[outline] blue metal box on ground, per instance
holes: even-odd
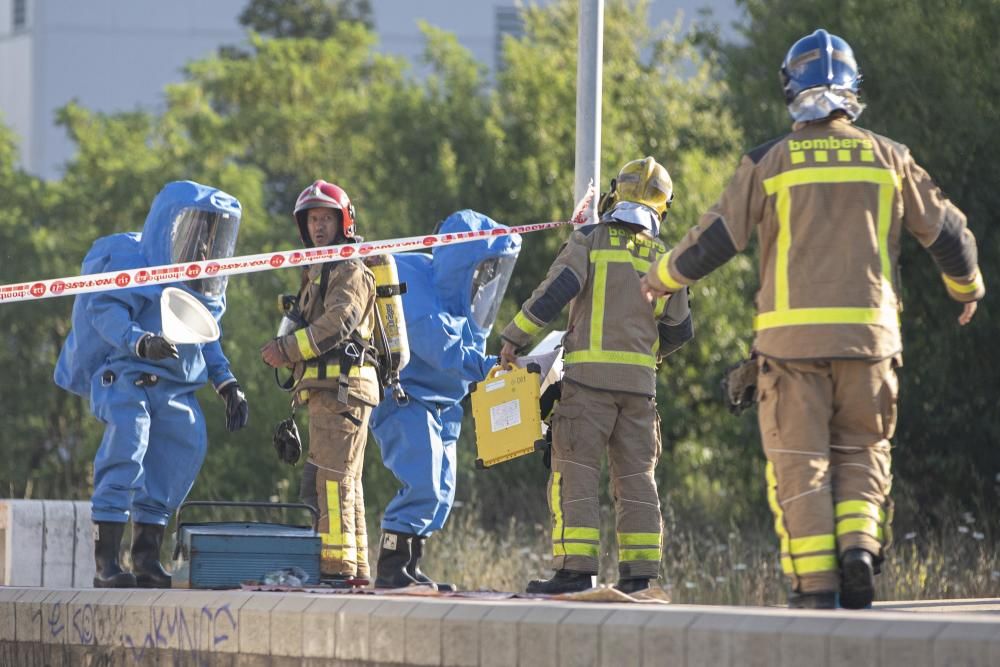
[[[315,528],[315,510],[309,506],[288,504],[192,502],[184,505],[179,513],[172,588],[214,589],[237,588],[245,581],[262,582],[266,574],[289,568],[299,568],[309,576],[304,583],[315,585],[319,582],[321,539]],[[190,505],[295,509],[307,509],[314,514],[314,526],[300,526],[276,523],[248,522],[244,521],[188,523],[181,523],[181,512]]]

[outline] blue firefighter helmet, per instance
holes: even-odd
[[[854,120],[864,107],[857,100],[862,76],[851,47],[845,40],[822,29],[818,30],[796,41],[789,50],[781,66],[780,75],[786,103],[794,119],[798,121],[813,120],[824,117],[834,110],[842,109]]]

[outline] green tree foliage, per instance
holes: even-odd
[[[241,25],[262,35],[281,38],[311,38],[324,39],[332,36],[337,25],[343,21],[355,21],[372,28],[372,12],[370,0],[251,0],[239,18]]]
[[[191,63],[185,83],[169,87],[163,114],[96,114],[72,104],[60,116],[79,149],[62,182],[51,184],[51,209],[31,208],[59,249],[60,266],[4,266],[9,278],[71,274],[95,237],[140,228],[153,195],[168,179],[187,178],[212,183],[239,197],[246,211],[237,251],[246,253],[299,245],[289,211],[299,189],[318,177],[344,185],[357,206],[360,232],[374,239],[427,232],[452,211],[470,206],[510,225],[566,218],[572,206],[576,52],[576,3],[563,0],[543,9],[528,9],[526,37],[505,43],[506,67],[496,80],[449,34],[425,25],[427,76],[416,79],[403,61],[377,53],[374,35],[361,23],[336,19],[323,34],[301,29],[307,3],[252,3],[244,22],[255,31],[242,58],[224,56]],[[607,6],[602,167],[607,181],[625,161],[650,154],[667,164],[677,182],[677,198],[665,234],[675,240],[716,195],[743,142],[724,104],[714,61],[699,56],[675,25],[648,26],[648,3],[614,1]],[[744,486],[757,454],[748,424],[720,416],[715,387],[721,367],[744,351],[749,312],[743,292],[717,288],[723,283],[750,287],[752,270],[748,262],[735,262],[694,291],[700,338],[670,361],[661,386],[667,449],[665,470],[679,502],[713,504]],[[269,305],[278,292],[293,290],[298,276],[287,270],[231,278],[223,345],[251,400],[251,426],[234,436],[223,431],[221,404],[208,389],[202,395],[212,444],[194,496],[220,498],[292,497],[297,489],[297,470],[277,465],[269,445],[272,426],[287,413],[287,397],[274,387],[271,372],[258,361],[258,348],[272,335],[278,314]],[[524,511],[522,497],[531,493],[533,517],[544,516],[541,492],[545,473],[534,456],[486,473],[473,472],[472,423],[467,422],[461,445],[461,493],[487,496],[498,517]],[[86,462],[96,449],[98,429],[82,401],[56,390],[47,379],[68,324],[69,299],[48,302],[44,327],[54,331],[48,348],[26,338],[42,404],[70,403],[75,412],[59,444]],[[528,236],[500,321],[502,325],[543,276],[566,233]],[[369,505],[377,511],[396,489],[390,475],[380,468],[374,446],[368,465]],[[86,497],[88,475],[76,470],[69,496]],[[27,426],[16,445],[27,451],[43,436]],[[34,465],[15,479],[44,478],[51,474]],[[37,306],[24,307],[31,317],[42,316]],[[11,222],[11,233],[22,233],[24,224]],[[15,480],[12,491],[23,494],[24,484]],[[0,310],[5,325],[14,308]]]
[[[1000,166],[992,148],[1000,144],[1000,76],[990,56],[1000,24],[1000,4],[996,0],[832,3],[815,0],[742,0],[748,18],[740,28],[741,40],[723,50],[734,110],[746,134],[755,144],[788,131],[790,126],[776,73],[787,49],[795,40],[821,27],[849,41],[863,71],[862,98],[868,105],[858,124],[908,145],[917,162],[927,169],[950,198],[965,211],[979,244],[979,259],[988,290],[993,288],[1000,265],[1000,237],[994,223],[1000,204]],[[895,444],[897,478],[910,485],[917,503],[935,502],[943,495],[969,502],[972,497],[995,497],[994,483],[1000,470],[1000,405],[1000,377],[993,366],[992,339],[998,320],[987,298],[970,326],[960,329],[955,322],[960,308],[947,297],[935,265],[912,238],[904,234],[902,276],[905,367],[901,370],[900,419]]]
[[[505,67],[493,78],[450,34],[424,26],[426,76],[415,78],[404,61],[378,53],[375,35],[362,22],[337,19],[325,33],[283,32],[255,22],[242,57],[224,55],[190,64],[185,82],[168,88],[164,112],[101,115],[72,104],[60,116],[79,148],[62,181],[46,184],[17,171],[9,136],[0,137],[0,231],[3,283],[73,273],[93,239],[114,232],[140,229],[152,198],[167,180],[186,177],[218,186],[240,198],[246,212],[236,252],[249,253],[300,245],[289,211],[298,192],[315,178],[334,180],[349,192],[358,209],[359,232],[373,239],[425,233],[458,208],[474,207],[509,225],[564,219],[572,208],[576,53],[576,2],[561,0],[526,12],[526,36],[505,42]],[[610,1],[606,7],[602,155],[603,186],[625,161],[651,154],[669,167],[677,194],[662,235],[674,243],[716,199],[745,147],[788,129],[775,72],[789,43],[821,24],[854,44],[867,75],[865,122],[908,144],[971,218],[989,283],[998,239],[983,222],[996,207],[997,168],[986,147],[997,144],[997,80],[977,54],[988,53],[986,37],[999,23],[995,3],[979,0],[932,13],[927,0],[902,8],[880,0],[835,11],[818,3],[747,0],[746,40],[721,52],[728,80],[724,84],[716,52],[700,53],[676,25],[649,26],[647,2]],[[660,375],[659,398],[665,444],[660,476],[672,508],[713,518],[753,519],[764,512],[758,443],[753,415],[732,419],[717,401],[721,371],[747,351],[756,274],[753,256],[739,256],[693,289],[696,339],[669,359]],[[945,472],[953,484],[983,460],[990,475],[999,468],[984,447],[996,439],[996,378],[991,378],[984,339],[992,318],[985,307],[971,328],[959,331],[930,261],[907,246],[904,318],[908,354],[902,408],[900,470],[911,480]],[[3,476],[5,492],[40,496],[87,497],[90,462],[101,433],[85,402],[55,388],[50,379],[59,345],[67,333],[71,300],[0,305],[1,365],[18,380],[1,386],[10,463]],[[208,388],[202,394],[211,445],[193,497],[225,499],[293,498],[300,469],[279,465],[270,446],[272,426],[288,413],[288,397],[277,389],[258,352],[278,322],[273,296],[296,288],[297,273],[291,270],[231,277],[223,345],[251,401],[251,425],[237,435],[224,432],[222,404]],[[526,457],[486,472],[474,472],[472,424],[467,418],[460,446],[459,494],[487,499],[485,519],[544,518],[544,472],[537,457]],[[528,235],[498,323],[502,326],[541,280],[567,232]],[[396,489],[372,442],[366,472],[369,511],[376,514]],[[878,21],[894,6],[893,22]]]
[[[55,299],[36,303],[10,303],[0,306],[1,332],[0,365],[5,371],[0,387],[4,432],[4,459],[0,493],[18,498],[27,493],[45,497],[74,497],[85,491],[89,475],[87,471],[100,433],[84,425],[88,411],[76,398],[56,388],[52,380],[53,362],[69,329],[67,303]],[[54,188],[16,168],[17,154],[11,133],[0,124],[0,249],[0,284],[16,283],[44,276],[73,274],[79,268],[76,254],[64,245],[63,226],[71,233],[73,211],[62,204]]]

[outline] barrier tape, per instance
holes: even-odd
[[[158,284],[165,284],[210,277],[217,277],[249,273],[371,256],[383,255],[470,242],[495,237],[536,232],[568,225],[580,225],[587,221],[587,213],[594,196],[593,184],[577,205],[569,221],[538,223],[498,229],[408,237],[404,238],[247,255],[221,259],[139,268],[5,285],[0,285],[0,304],[73,295],[92,292],[109,291]]]

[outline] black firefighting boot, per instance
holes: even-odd
[[[837,605],[837,594],[833,592],[797,593],[793,592],[788,594],[788,608],[793,609],[835,609]]]
[[[850,609],[863,609],[871,607],[874,597],[874,567],[872,554],[864,549],[857,548],[847,550],[840,559],[841,575],[841,584],[840,603],[843,608]]]
[[[527,586],[526,592],[530,594],[547,594],[551,595],[583,591],[593,587],[593,575],[560,569],[555,571],[554,576],[547,580],[531,580]]]
[[[629,578],[620,578],[618,582],[615,586],[616,589],[626,594],[631,594],[650,589],[650,578],[642,577],[631,577]]]
[[[138,586],[144,588],[171,588],[171,575],[165,571],[160,562],[160,551],[165,529],[164,525],[141,523],[135,522],[133,526],[133,538],[131,551],[133,568]]]
[[[119,563],[119,552],[125,527],[125,523],[115,522],[94,522],[96,530],[95,545],[95,556],[96,572],[93,582],[94,588],[132,588],[136,586],[136,577],[131,573],[122,569]]]
[[[420,570],[419,562],[422,557],[423,546],[427,536],[414,536],[411,542],[411,557],[406,569],[407,573],[416,581],[422,585],[427,585],[433,587],[437,590],[444,592],[450,592],[455,590],[455,585],[448,583],[439,583],[434,581]]]
[[[376,578],[374,586],[378,589],[391,588],[398,588],[419,585],[418,581],[407,572],[407,567],[411,560],[412,554],[412,545],[415,535],[384,530],[381,537],[378,560],[376,566]]]
[[[341,574],[331,575],[321,574],[320,581],[320,585],[336,589],[347,589],[360,588],[367,585],[367,580],[362,580],[350,575],[345,575]]]

